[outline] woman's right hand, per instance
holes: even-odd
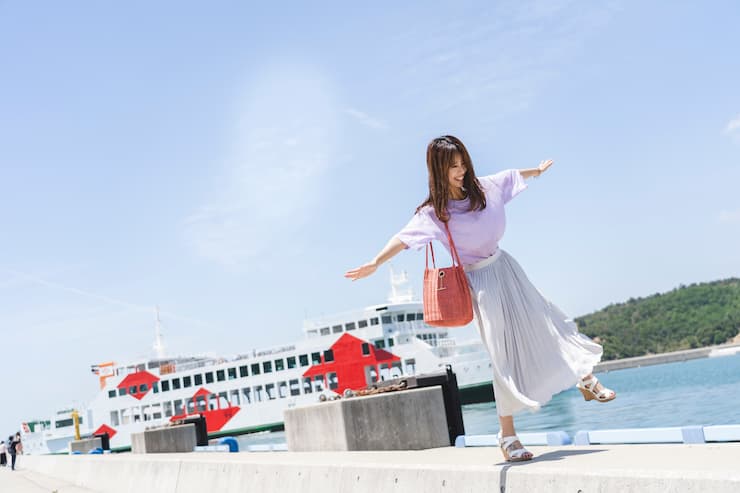
[[[345,272],[344,277],[345,277],[354,281],[371,275],[377,270],[378,266],[377,262],[372,261],[354,269]]]

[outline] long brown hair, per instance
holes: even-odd
[[[483,210],[486,206],[485,196],[475,175],[472,161],[466,148],[458,138],[448,135],[434,138],[427,147],[426,159],[429,177],[429,196],[416,210],[416,212],[428,205],[432,205],[439,220],[445,222],[449,220],[449,214],[447,207],[450,196],[448,171],[456,157],[460,156],[465,167],[466,171],[463,183],[463,187],[467,192],[470,200],[469,211],[478,210]]]

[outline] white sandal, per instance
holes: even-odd
[[[577,384],[577,388],[580,390],[586,401],[595,400],[602,402],[607,402],[613,400],[616,396],[616,392],[603,386],[601,390],[597,392],[595,389],[599,381],[595,376],[593,376],[587,380],[582,380]]]
[[[516,435],[504,437],[502,437],[502,433],[500,430],[497,435],[498,441],[506,462],[515,462],[532,460],[533,454],[525,448],[524,448]],[[513,448],[516,442],[519,442],[520,448]]]

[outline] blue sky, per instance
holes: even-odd
[[[350,284],[342,272],[370,259],[408,220],[426,192],[425,145],[436,135],[451,133],[465,141],[480,176],[553,158],[556,165],[510,205],[504,247],[518,259],[539,289],[571,315],[583,315],[606,305],[692,283],[740,275],[740,67],[735,30],[740,13],[738,2],[594,2],[576,1],[436,2],[387,2],[355,7],[343,2],[268,5],[239,2],[0,2],[0,331],[6,377],[0,385],[7,404],[0,408],[0,425],[8,435],[21,421],[91,397],[97,385],[87,365],[148,355],[153,341],[153,305],[160,304],[168,352],[230,354],[296,340],[304,318],[381,303],[389,290],[387,266],[372,278]],[[424,259],[417,252],[403,252],[392,264],[408,271],[419,293]]]

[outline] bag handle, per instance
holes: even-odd
[[[445,222],[445,227],[452,255],[453,265],[456,261],[458,266],[462,266],[456,247],[452,238],[450,230],[447,222]],[[433,249],[432,242],[427,243],[426,256],[426,268],[429,269],[429,255],[431,251],[432,263],[433,268],[436,268],[436,264]]]

